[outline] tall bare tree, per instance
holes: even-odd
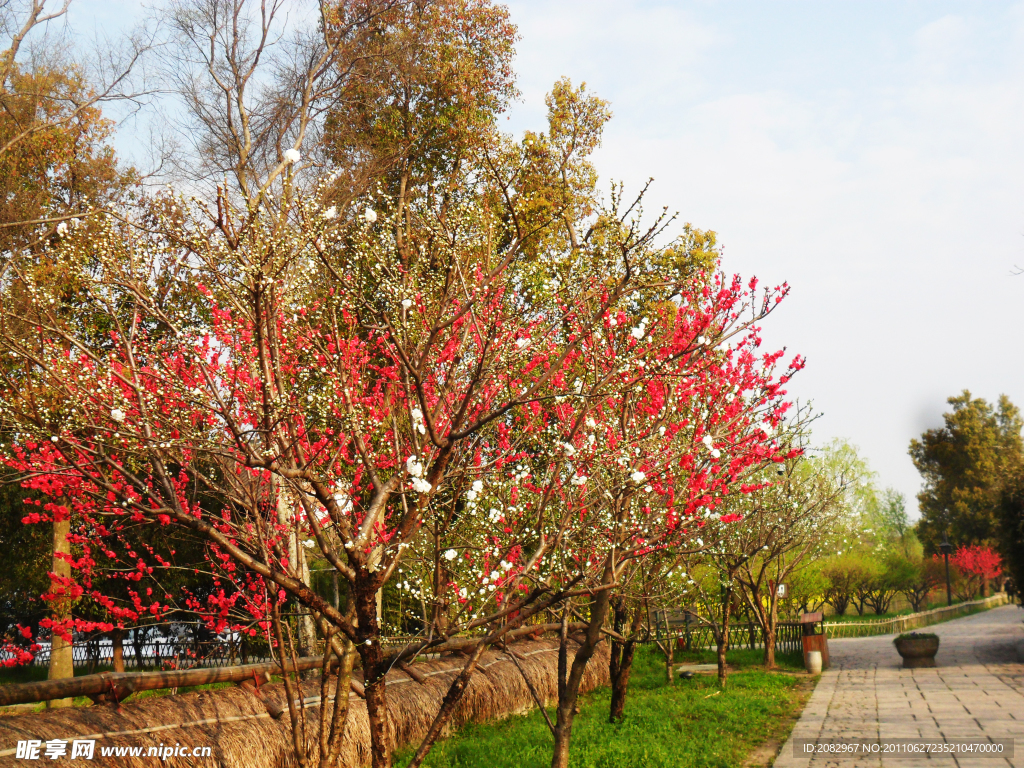
[[[154,13],[168,30],[162,73],[167,89],[174,95],[177,135],[184,146],[175,163],[176,176],[203,189],[229,181],[232,193],[239,196],[250,210],[275,201],[297,186],[318,176],[323,169],[319,144],[327,114],[336,109],[345,89],[366,68],[371,41],[380,34],[385,14],[403,4],[403,0],[347,0],[337,3],[320,1],[315,7],[298,7],[283,0],[174,0]]]

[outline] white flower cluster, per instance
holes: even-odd
[[[426,429],[422,411],[418,408],[413,408],[410,412],[413,428],[421,434],[426,434]]]
[[[706,435],[701,439],[706,448],[710,449],[710,454],[713,458],[717,459],[721,457],[721,451],[717,448],[714,447],[713,439],[710,435]]]
[[[477,480],[472,483],[471,489],[466,494],[467,499],[472,502],[476,500],[479,494],[483,489],[483,481]]]
[[[413,455],[407,459],[406,466],[408,472],[413,477],[411,484],[414,491],[422,494],[429,493],[432,487],[430,482],[424,479],[423,475],[425,471],[417,456]]]

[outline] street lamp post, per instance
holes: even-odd
[[[949,565],[949,555],[953,548],[952,544],[948,541],[948,537],[944,532],[944,541],[938,545],[941,551],[942,551],[945,563],[945,571],[947,594],[947,605],[951,606],[952,602],[951,595],[951,587]]]

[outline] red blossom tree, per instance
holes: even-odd
[[[239,207],[223,189],[210,204],[163,194],[143,216],[93,216],[86,232],[65,231],[45,256],[68,270],[61,286],[39,283],[30,264],[12,260],[0,300],[0,417],[12,438],[2,460],[40,500],[29,522],[73,519],[71,577],[56,577],[48,599],[86,601],[104,613],[103,630],[191,610],[213,631],[262,636],[282,659],[325,646],[323,673],[343,692],[356,653],[362,661],[374,767],[390,765],[386,670],[423,651],[464,650],[468,656],[412,765],[419,763],[457,704],[483,650],[557,614],[563,638],[555,765],[565,764],[579,679],[600,637],[611,595],[650,554],[686,546],[728,495],[744,492],[746,475],[784,456],[773,433],[785,411],[783,385],[801,360],[777,376],[780,354],[758,355],[758,324],[787,292],[721,276],[707,238],[691,230],[661,247],[665,218],[643,226],[637,204],[598,210],[589,198],[594,176],[586,162],[607,116],[603,103],[561,82],[551,97],[551,131],[518,145],[500,138],[446,183],[413,199],[376,192],[339,211],[325,191],[297,197],[286,162],[278,169],[285,193],[272,207],[262,194]],[[212,587],[201,592],[134,586],[176,567],[163,553],[135,545],[127,530],[181,529],[204,541]],[[427,608],[422,638],[395,654],[383,652],[380,597],[386,583],[409,580],[402,565],[420,571],[412,586]],[[346,695],[319,713],[319,761],[331,765],[345,728]],[[314,590],[308,558],[315,557],[347,581],[348,602],[338,607]],[[298,761],[311,759],[300,736],[307,718],[285,676]],[[570,669],[566,641],[571,623],[585,632]],[[50,628],[58,635],[85,627],[77,617]],[[582,599],[591,603],[586,621],[571,622]],[[112,573],[126,586],[117,596],[105,588]]]
[[[379,187],[340,208],[328,181],[307,196],[293,193],[308,107],[304,100],[294,147],[280,154],[265,183],[247,182],[248,160],[236,165],[242,203],[223,188],[209,202],[161,194],[144,213],[91,214],[84,229],[64,229],[43,255],[68,275],[60,286],[39,281],[31,263],[12,258],[0,284],[0,418],[9,441],[0,459],[38,499],[27,522],[71,521],[70,576],[55,575],[47,600],[91,605],[103,620],[72,617],[48,627],[58,637],[82,629],[112,629],[191,611],[211,629],[262,637],[281,661],[324,647],[319,720],[296,704],[295,680],[284,676],[297,761],[334,765],[345,729],[349,675],[357,653],[362,664],[374,767],[392,764],[385,672],[424,651],[462,650],[468,657],[411,765],[419,765],[456,706],[485,648],[554,623],[562,632],[554,766],[565,766],[580,678],[602,634],[611,599],[647,557],[688,547],[728,497],[748,491],[748,475],[789,455],[773,433],[786,411],[783,386],[802,360],[779,373],[781,354],[759,355],[758,324],[787,292],[725,277],[694,232],[659,246],[667,221],[643,224],[638,203],[598,209],[588,155],[599,143],[607,105],[562,81],[549,99],[549,131],[518,144],[498,135],[455,163],[442,182],[388,196]],[[138,545],[130,530],[183,531],[204,542],[209,589],[161,588],[159,576],[177,568],[164,552]],[[380,605],[385,584],[410,581],[403,567],[419,571],[411,586],[426,606],[422,636],[400,651],[386,654]],[[347,581],[348,602],[338,607],[314,589],[308,559],[315,557]],[[309,724],[319,736],[311,755],[302,734]],[[578,631],[579,647],[570,662],[567,639]],[[318,61],[330,61],[337,41],[330,40]],[[717,515],[723,526],[740,516]]]
[[[1002,573],[1002,561],[1000,555],[990,547],[981,545],[968,545],[959,547],[950,558],[951,563],[966,582],[970,598],[980,592],[983,596],[987,594],[989,581],[998,578]]]
[[[485,453],[488,473],[500,472],[520,452],[506,438],[521,411],[578,394],[565,372],[586,369],[602,331],[642,286],[666,300],[684,289],[689,273],[659,267],[651,228],[578,256],[573,284],[526,302],[514,285],[541,267],[515,261],[529,234],[515,234],[499,254],[483,233],[497,224],[482,211],[423,222],[422,239],[398,248],[389,236],[387,200],[376,200],[372,217],[362,205],[343,219],[316,201],[300,201],[277,215],[235,212],[223,196],[215,211],[169,199],[156,231],[107,220],[86,238],[67,237],[52,257],[80,267],[72,294],[36,282],[16,263],[11,270],[30,303],[5,304],[0,342],[5,354],[3,417],[16,433],[4,459],[44,501],[31,519],[75,518],[74,577],[56,584],[50,598],[86,597],[107,611],[113,624],[166,615],[171,608],[197,610],[212,629],[261,633],[272,646],[290,645],[288,626],[275,621],[284,602],[300,607],[328,642],[328,655],[362,657],[375,763],[389,762],[384,672],[392,662],[382,654],[377,595],[434,514],[431,501]],[[125,526],[181,526],[206,540],[215,589],[201,596],[146,590],[117,603],[96,584],[96,550],[121,564],[129,581],[170,565],[156,554],[124,549]],[[563,588],[539,584],[499,609],[425,637],[425,647],[445,643],[452,632],[489,628],[475,648],[495,642],[565,596]],[[338,610],[311,588],[305,553],[311,547],[350,583],[347,611]],[[544,559],[564,537],[524,549],[523,559]],[[330,730],[324,706],[321,731]],[[494,533],[507,539],[511,525]]]
[[[289,600],[313,619],[344,670],[354,651],[362,657],[376,755],[387,761],[385,688],[379,683],[387,666],[470,630],[483,631],[432,732],[453,709],[483,649],[566,600],[581,596],[594,601],[586,642],[564,678],[564,703],[574,702],[579,677],[601,629],[609,594],[635,559],[683,541],[723,494],[739,489],[746,470],[779,457],[770,429],[783,414],[782,383],[771,378],[778,354],[758,359],[756,326],[780,293],[757,299],[754,288],[712,273],[671,280],[651,268],[644,282],[585,275],[528,312],[506,284],[511,275],[453,261],[448,280],[417,291],[407,269],[397,269],[395,282],[333,261],[378,246],[367,215],[338,224],[310,202],[294,212],[300,224],[279,235],[260,217],[242,234],[223,224],[210,234],[191,219],[164,221],[170,233],[157,245],[109,222],[97,249],[102,268],[81,277],[87,306],[110,324],[109,333],[92,339],[70,321],[69,302],[41,285],[25,286],[36,297],[30,314],[8,309],[5,320],[35,326],[38,336],[2,335],[4,351],[23,365],[5,370],[4,417],[20,431],[5,460],[45,499],[33,521],[70,513],[76,520],[75,577],[57,586],[105,607],[114,623],[162,616],[173,607],[198,611],[212,629],[262,633],[274,647],[291,645],[279,609]],[[182,526],[207,539],[217,589],[200,596],[129,592],[131,599],[116,603],[94,583],[97,547],[124,564],[129,581],[169,565],[154,553],[114,552],[125,525]],[[473,582],[452,567],[434,583],[434,599],[453,594],[461,610],[437,615],[423,641],[392,659],[382,653],[377,596],[408,550],[420,550],[439,564],[462,551]],[[455,496],[483,495],[485,483],[504,499],[505,510],[445,527],[443,541],[423,530],[444,517]],[[304,553],[311,547],[350,582],[348,611],[340,611],[312,590]],[[160,296],[146,281],[159,265],[175,261],[196,277],[196,291]],[[368,273],[395,298],[379,309],[356,278]],[[644,317],[617,306],[640,288],[654,300]],[[651,265],[651,231],[623,245]],[[308,275],[343,278],[308,298]],[[543,467],[543,481],[509,466]],[[68,241],[64,254],[87,244]],[[125,260],[125,249],[148,259]],[[320,728],[341,738],[325,719]]]
[[[695,278],[683,293],[639,317],[611,312],[600,331],[584,342],[576,394],[518,414],[515,431],[525,434],[545,433],[548,443],[529,457],[531,466],[519,465],[500,507],[491,510],[498,523],[524,525],[523,534],[542,534],[558,545],[549,560],[534,564],[545,582],[585,589],[586,613],[574,607],[572,592],[560,610],[562,631],[557,719],[551,726],[556,741],[552,766],[566,765],[580,679],[598,641],[608,632],[605,623],[613,595],[656,555],[691,547],[713,514],[724,526],[742,517],[715,512],[727,496],[750,490],[744,481],[754,470],[793,455],[778,444],[775,430],[788,408],[782,387],[803,361],[796,359],[782,375],[775,377],[779,354],[756,356],[759,339],[754,324],[770,310],[778,293],[757,299],[755,283],[745,285],[712,272]],[[574,616],[580,623],[579,647],[570,661],[566,642]],[[628,659],[619,676],[628,681]]]

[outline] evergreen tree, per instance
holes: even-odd
[[[924,489],[917,495],[922,516],[918,524],[918,534],[927,552],[933,552],[946,534],[954,545],[984,544],[997,546],[1001,540],[999,512],[1005,492],[1020,474],[1024,452],[1021,433],[1023,423],[1018,409],[1004,394],[994,407],[983,399],[973,397],[965,390],[961,395],[948,399],[953,411],[944,414],[944,427],[926,431],[919,440],[912,440],[909,452],[924,481]]]

